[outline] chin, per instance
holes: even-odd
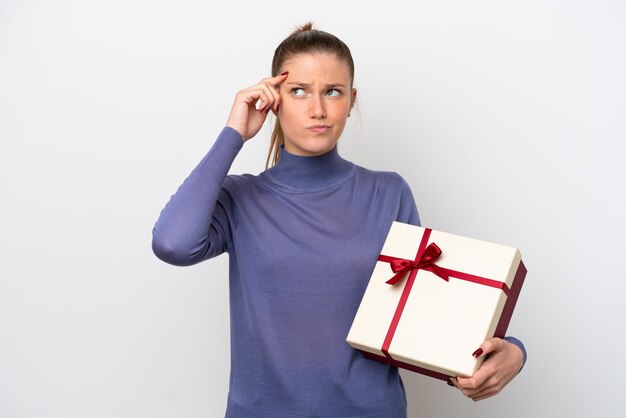
[[[321,136],[315,136],[292,142],[286,139],[285,148],[290,153],[295,155],[312,156],[320,155],[330,151],[337,145],[337,140]]]
[[[299,149],[303,151],[310,155],[320,155],[328,152],[332,150],[336,146],[337,142],[335,141],[311,141],[316,143],[307,144]]]

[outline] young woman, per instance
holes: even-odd
[[[176,192],[161,213],[153,232],[153,250],[159,258],[174,265],[191,265],[228,251],[230,258],[231,370],[227,417],[283,418],[288,417],[353,417],[406,418],[406,396],[397,368],[365,358],[344,342],[392,220],[419,225],[418,213],[408,184],[396,173],[371,171],[347,161],[338,154],[337,144],[358,94],[353,86],[354,66],[349,48],[335,36],[306,25],[287,37],[275,50],[271,77],[237,93],[228,121],[210,150]],[[487,340],[474,355],[490,355],[472,378],[456,378],[450,382],[476,401],[495,394],[517,374],[526,358],[522,343],[511,337]],[[277,117],[268,157],[275,165],[258,175],[226,175],[233,161],[245,142],[256,135],[271,110]]]

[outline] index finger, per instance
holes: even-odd
[[[289,73],[290,72],[286,71],[282,73],[269,79],[270,84],[271,84],[276,87],[284,81],[287,77]]]

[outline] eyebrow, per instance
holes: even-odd
[[[306,83],[295,81],[291,82],[288,82],[284,84],[287,85],[296,85],[306,87],[310,87],[311,85],[310,83]],[[323,86],[328,87],[347,87],[343,84],[339,83],[329,83],[331,84],[326,84]]]

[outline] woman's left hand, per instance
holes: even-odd
[[[517,375],[523,365],[524,355],[518,346],[500,338],[493,338],[485,341],[475,353],[476,357],[488,356],[471,378],[466,378],[462,377],[450,378],[451,383],[461,390],[465,396],[477,401],[488,398],[497,394]]]

